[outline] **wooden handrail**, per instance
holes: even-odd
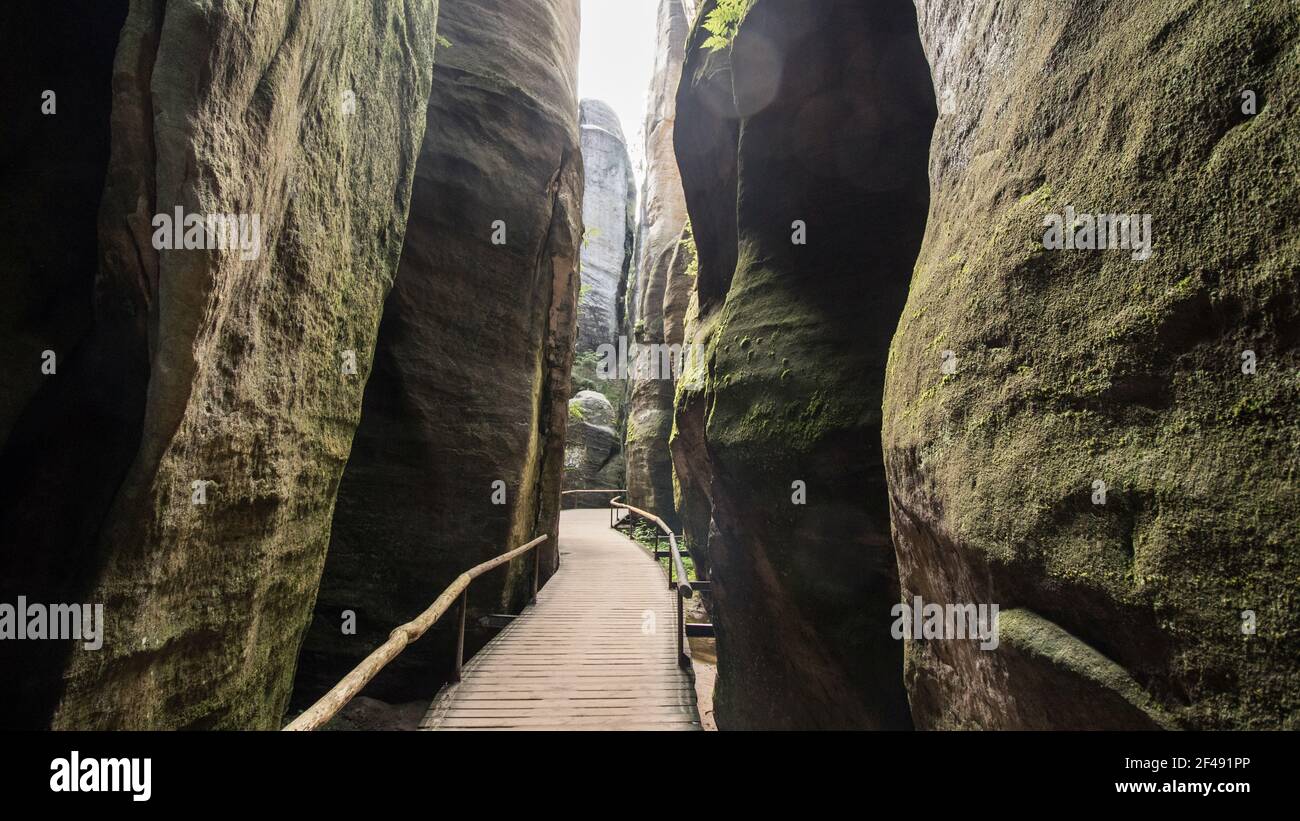
[[[668,536],[672,563],[675,567],[678,581],[675,586],[681,598],[688,598],[693,594],[693,590],[687,577],[675,537],[668,525],[660,518],[648,512],[612,499],[611,507],[626,509],[656,524]]]
[[[617,497],[610,501],[611,513],[620,508],[626,510],[654,523],[668,536],[670,556],[669,586],[677,592],[676,601],[677,639],[679,662],[682,666],[689,666],[691,662],[691,655],[685,632],[684,600],[690,598],[694,591],[688,579],[672,529],[659,517],[649,512],[618,501]],[[656,534],[656,556],[658,552],[658,534]],[[676,571],[677,580],[672,579],[674,567]]]
[[[386,642],[374,651],[319,700],[283,729],[287,731],[314,731],[330,720],[389,663],[409,645],[423,636],[450,608],[454,601],[460,599],[460,617],[457,662],[454,678],[458,679],[463,653],[463,643],[467,605],[467,589],[473,580],[535,548],[547,540],[548,536],[543,535],[524,545],[476,566],[458,576],[430,606],[413,620],[394,629]],[[533,595],[535,600],[539,582],[540,553],[534,553]]]

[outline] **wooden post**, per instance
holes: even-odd
[[[540,560],[541,550],[538,548],[534,548],[533,563],[533,576],[531,605],[536,603],[540,582]]]
[[[684,665],[686,658],[683,645],[685,632],[684,625],[684,602],[681,595],[675,594],[677,609],[677,644],[679,661],[679,665]]]
[[[452,681],[460,682],[464,653],[464,644],[468,605],[468,586],[460,596],[458,623],[457,649]]]
[[[668,568],[669,572],[668,586],[670,590],[675,590],[674,577],[674,563],[673,558],[670,554],[669,559],[670,559]],[[659,537],[656,532],[656,563],[658,560],[658,551]]]

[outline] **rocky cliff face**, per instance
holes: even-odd
[[[307,703],[333,684],[400,624],[420,613],[460,572],[544,533],[551,537],[543,552],[545,576],[556,566],[557,517],[575,330],[583,181],[576,88],[578,0],[444,0],[438,34],[452,44],[440,46],[401,267],[387,304],[359,430],[343,481],[313,627],[302,652],[298,697]],[[426,698],[454,653],[454,618],[408,649],[367,692],[384,699]],[[469,652],[489,634],[475,625],[478,615],[507,611],[519,603],[518,593],[531,585],[532,561],[481,579],[472,587]],[[356,634],[341,631],[346,610],[356,613]]]
[[[913,712],[922,727],[1296,727],[1299,644],[1294,596],[1300,565],[1295,468],[1300,340],[1296,278],[1300,203],[1294,146],[1299,28],[1292,3],[1263,1],[1245,9],[1215,4],[1028,2],[989,10],[973,2],[918,0],[917,9],[940,110],[931,163],[933,201],[927,234],[889,362],[884,438],[902,593],[936,603],[998,603],[1002,610],[999,648],[990,652],[964,641],[911,642],[906,673]],[[1045,250],[1045,218],[1075,209],[1071,233],[1086,239],[1084,214],[1150,215],[1153,240],[1149,259],[1125,250]],[[1245,91],[1254,92],[1256,114],[1247,113]]]
[[[581,139],[585,176],[583,203],[584,232],[581,255],[581,287],[579,305],[577,352],[582,353],[595,352],[600,345],[616,343],[617,333],[617,302],[619,289],[631,269],[635,220],[636,184],[624,134],[616,114],[607,104],[596,100],[584,100],[581,104]]]
[[[679,395],[678,451],[708,455],[687,459],[682,473],[707,484],[716,530],[709,543],[720,663],[715,705],[720,728],[903,727],[910,723],[901,678],[902,644],[889,637],[890,607],[899,599],[879,441],[881,392],[887,351],[924,226],[927,203],[926,157],[934,111],[913,8],[906,2],[757,0],[728,51],[704,49],[705,31],[693,31],[679,97],[676,145],[699,258],[695,312],[687,332],[709,344],[704,386]]]
[[[118,43],[112,79],[112,148],[100,211],[94,326],[15,423],[3,457],[4,592],[38,592],[54,601],[104,603],[107,626],[103,649],[26,658],[16,722],[64,727],[275,727],[286,707],[296,655],[323,562],[335,494],[355,426],[383,300],[396,270],[432,71],[436,3],[266,4],[248,8],[175,1],[132,4]],[[202,219],[179,249],[155,215],[173,215]],[[231,239],[207,215],[234,215],[239,247],[217,247]]]
[[[645,127],[646,178],[641,207],[637,276],[631,312],[635,344],[644,351],[667,344],[666,326],[681,327],[688,295],[680,287],[670,296],[668,289],[675,252],[688,218],[673,146],[677,88],[680,80],[690,22],[681,0],[661,0],[658,13],[657,63],[650,90]],[[633,359],[626,430],[627,485],[629,502],[675,523],[672,464],[668,444],[671,433],[674,386],[672,368],[663,368],[659,353]]]
[[[628,384],[623,375],[609,368],[606,346],[619,347],[623,321],[623,303],[634,254],[636,184],[623,130],[613,109],[596,99],[581,102],[582,146],[585,179],[583,201],[584,224],[577,346],[570,389],[575,397],[591,391],[601,395],[612,408],[614,440],[606,443],[604,425],[586,428],[576,414],[586,406],[575,399],[570,404],[570,432],[566,448],[565,489],[624,488],[621,432]],[[571,499],[582,506],[604,504],[608,498],[583,495]]]

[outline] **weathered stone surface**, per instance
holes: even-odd
[[[544,533],[551,538],[542,551],[544,576],[556,566],[557,517],[575,330],[583,181],[576,82],[579,16],[577,0],[444,0],[438,33],[452,44],[440,46],[401,267],[386,309],[359,430],[342,484],[316,616],[301,657],[296,701],[308,702],[330,687],[401,623],[421,613],[457,574]],[[366,692],[389,702],[430,696],[452,660],[456,620],[450,617],[401,655]],[[467,654],[492,634],[477,625],[478,616],[516,608],[532,577],[532,560],[479,579],[472,588]],[[340,632],[343,610],[357,614],[356,635]],[[494,221],[505,223],[506,244],[493,244]],[[504,504],[493,498],[495,482],[504,482]]]
[[[328,4],[301,2],[249,6],[173,0],[132,4],[121,33],[113,75],[112,150],[100,213],[94,330],[69,361],[63,394],[37,397],[49,412],[5,451],[3,517],[5,587],[61,601],[101,602],[108,621],[103,649],[24,664],[29,702],[9,705],[27,725],[51,720],[58,727],[277,727],[287,703],[296,654],[320,575],[338,480],[349,450],[381,307],[396,268],[431,79],[435,2]],[[188,214],[257,214],[261,223],[257,257],[221,250],[154,250],[152,216],[178,207]],[[356,350],[358,375],[340,374],[340,353]],[[206,504],[194,504],[194,482],[204,483]]]
[[[686,204],[673,147],[676,97],[690,24],[681,0],[661,0],[658,12],[657,65],[652,79],[645,126],[646,176],[641,208],[633,335],[636,345],[643,349],[666,343],[666,322],[680,329],[688,296],[680,289],[670,296],[668,289],[671,268],[679,240],[687,220]],[[655,513],[674,524],[672,464],[668,443],[671,434],[674,387],[672,373],[639,373],[632,368],[626,435],[627,481],[629,503]],[[665,320],[668,307],[680,312],[672,319]]]
[[[674,329],[670,334],[681,339],[685,350],[701,352],[687,357],[681,377],[677,380],[672,431],[669,444],[673,465],[674,503],[698,577],[705,579],[710,577],[709,541],[712,521],[711,470],[705,434],[706,402],[706,360],[704,355],[713,332],[719,305],[715,302],[706,316],[700,310],[700,296],[696,289],[699,267],[694,237],[688,224],[680,240],[668,290],[675,300],[680,289],[687,292],[687,308],[683,311],[680,335]],[[678,311],[672,310],[667,314],[674,317]]]
[[[564,489],[617,489],[622,487],[624,467],[614,407],[604,395],[595,391],[582,391],[569,402],[569,415],[565,457]],[[586,498],[582,495],[575,495],[573,503],[578,506],[604,506],[609,498],[607,494],[593,494]]]
[[[704,388],[679,396],[679,435],[692,437],[686,449],[699,452],[702,425],[707,468],[688,467],[683,474],[708,477],[716,530],[709,543],[720,664],[715,704],[719,728],[904,727],[910,724],[901,675],[902,645],[890,637],[891,609],[899,594],[889,534],[887,494],[879,444],[880,404],[886,354],[924,226],[927,204],[926,156],[934,110],[913,8],[903,0],[866,4],[845,0],[757,0],[728,53],[702,50],[706,34],[698,25],[692,35],[679,99],[676,146],[699,255],[694,335],[710,340]],[[794,221],[807,224],[807,245],[792,243]],[[794,482],[806,485],[806,505],[791,504]]]
[[[584,100],[581,104],[581,138],[585,180],[583,196],[583,236],[577,348],[578,353],[593,352],[601,345],[615,343],[617,335],[617,302],[619,287],[630,271],[635,227],[636,184],[623,130],[614,111],[606,104],[597,100]]]
[[[1216,4],[1029,2],[1002,6],[995,15],[976,2],[918,0],[919,21],[940,110],[930,167],[934,196],[929,227],[889,362],[884,441],[903,594],[937,602],[995,602],[1004,609],[1000,648],[988,653],[964,641],[911,642],[906,673],[914,716],[921,727],[1047,728],[1148,726],[1297,728],[1300,640],[1295,581],[1300,574],[1300,498],[1295,484],[1300,326],[1296,259],[1300,256],[1296,91],[1299,29],[1293,3]],[[1043,218],[1068,206],[1082,213],[1152,214],[1154,254],[1140,262],[1127,251],[1045,251]],[[1258,114],[1243,113],[1243,89],[1256,92]],[[1241,372],[1245,349],[1259,356],[1254,376]],[[954,352],[957,373],[941,373],[943,351]],[[1242,635],[1245,610],[1255,612],[1256,634]],[[1105,504],[1092,503],[1097,480],[1106,484]]]

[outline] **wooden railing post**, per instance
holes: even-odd
[[[687,657],[684,651],[685,632],[684,619],[684,600],[682,596],[678,595],[673,597],[676,599],[677,621],[677,642],[678,658],[679,664],[685,665]]]
[[[464,655],[464,644],[468,606],[468,586],[461,594],[459,605],[458,628],[456,657],[452,681],[460,682]]]
[[[531,604],[536,604],[540,581],[540,557],[541,551],[539,549],[534,551],[532,590]]]

